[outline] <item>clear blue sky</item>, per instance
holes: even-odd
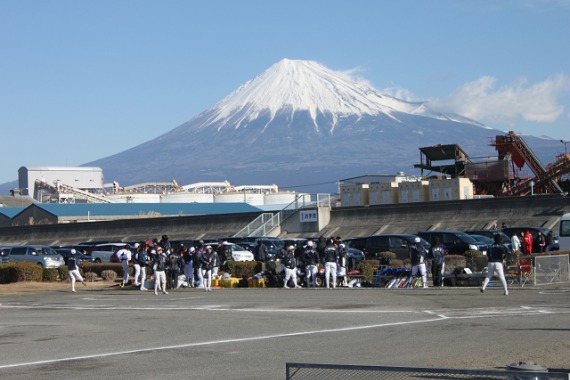
[[[17,169],[22,166],[74,166],[115,154],[165,133],[210,107],[241,85],[283,58],[314,60],[334,70],[358,69],[358,75],[380,90],[409,100],[429,100],[436,108],[465,115],[499,129],[570,140],[570,0],[484,0],[392,1],[370,0],[340,1],[333,0],[155,1],[142,0],[100,1],[0,0],[0,126],[3,138],[0,183],[17,179]]]

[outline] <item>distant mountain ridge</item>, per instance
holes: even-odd
[[[415,172],[413,165],[419,162],[418,148],[439,144],[458,144],[472,156],[496,155],[488,144],[490,137],[505,133],[456,114],[444,114],[432,112],[426,103],[405,101],[382,94],[362,81],[358,82],[345,73],[333,71],[313,61],[292,60],[284,59],[243,85],[206,111],[162,136],[121,153],[86,164],[103,167],[106,179],[128,184],[147,181],[176,179],[180,183],[229,180],[232,184],[276,184],[283,188],[293,188],[299,191],[335,191],[338,180],[366,174],[394,174],[399,171],[411,174]],[[530,138],[529,143],[543,159],[549,154],[554,155],[557,141]]]
[[[228,180],[235,185],[276,184],[281,188],[312,192],[336,192],[335,181],[366,174],[394,174],[400,171],[410,174],[418,173],[413,167],[420,159],[418,148],[440,144],[458,144],[472,157],[497,156],[488,144],[491,137],[505,133],[459,115],[432,112],[425,102],[409,102],[383,94],[362,81],[353,80],[349,74],[331,70],[314,61],[292,60],[284,59],[241,86],[212,107],[176,128],[152,140],[117,154],[84,164],[103,168],[106,182],[117,181],[122,185],[151,181],[168,181],[174,179],[183,184],[196,182]],[[524,136],[528,143],[545,163],[552,161],[560,145],[558,141]]]

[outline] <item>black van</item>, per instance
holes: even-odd
[[[365,251],[367,256],[374,257],[376,253],[387,252],[392,252],[396,254],[396,258],[399,259],[404,260],[408,258],[408,245],[413,242],[417,235],[409,234],[379,234],[361,238],[346,239],[342,241],[349,247],[356,248]],[[430,244],[422,238],[420,243],[429,250]]]
[[[475,250],[483,252],[483,254],[487,255],[487,245],[480,242],[468,234],[460,231],[444,230],[436,230],[432,231],[422,231],[418,232],[418,235],[431,243],[435,237],[439,237],[440,242],[445,246],[449,254],[463,254],[469,250]]]

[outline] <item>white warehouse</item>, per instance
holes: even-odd
[[[103,169],[96,167],[22,167],[18,170],[19,186],[21,194],[36,197],[38,189],[36,186],[36,180],[51,186],[55,186],[59,183],[79,189],[86,190],[94,190],[103,188],[104,179],[103,178]]]

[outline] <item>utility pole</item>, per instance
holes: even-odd
[[[570,141],[560,140],[561,143],[564,144],[565,150],[565,156],[569,155],[568,154],[568,143],[570,143]]]

